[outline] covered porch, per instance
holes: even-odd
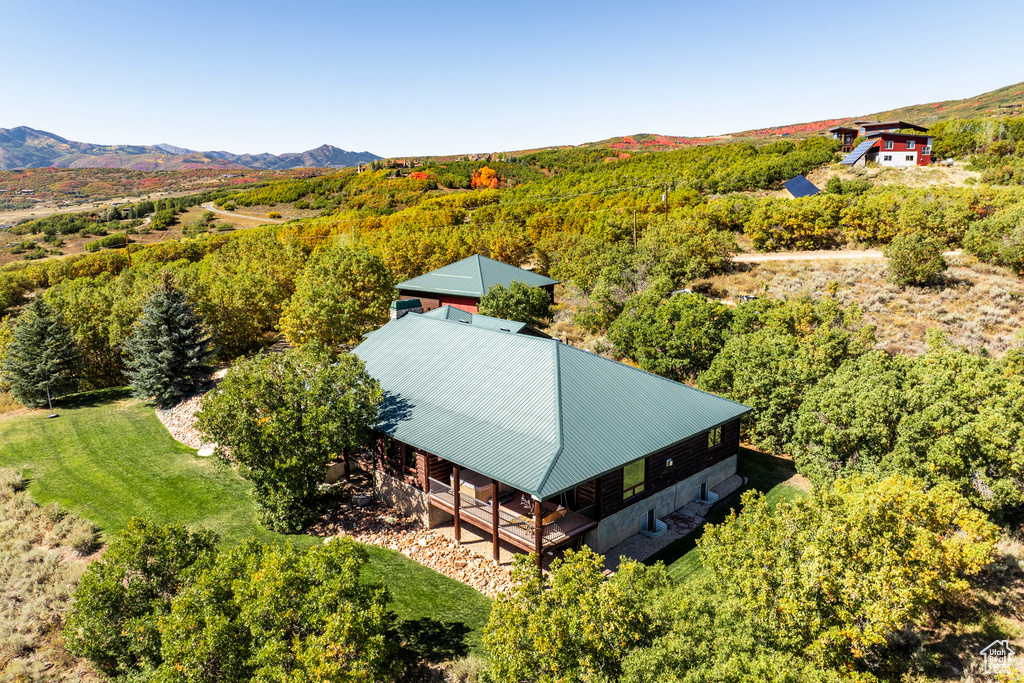
[[[450,477],[433,476],[428,478],[428,496],[429,504],[453,516],[456,541],[461,541],[462,527],[467,524],[490,535],[494,560],[499,563],[501,541],[526,552],[534,552],[540,565],[544,553],[570,546],[580,540],[585,533],[597,526],[598,506],[594,497],[596,482],[591,482],[565,494],[557,500],[540,501],[512,487],[457,465],[452,465]]]

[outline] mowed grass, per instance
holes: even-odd
[[[144,517],[162,524],[174,522],[216,530],[225,545],[233,545],[250,536],[265,542],[289,541],[306,548],[320,541],[308,535],[281,535],[263,529],[256,520],[247,483],[233,472],[172,439],[149,404],[132,398],[126,390],[108,390],[73,396],[55,407],[60,417],[47,420],[47,411],[21,411],[0,415],[0,467],[18,468],[29,483],[29,493],[38,504],[55,503],[95,523],[106,541],[133,517]],[[402,620],[436,620],[453,625],[473,651],[481,648],[481,632],[490,611],[490,600],[471,588],[426,568],[394,551],[366,545],[370,557],[367,578],[383,580],[393,591],[395,611]]]
[[[741,496],[746,490],[755,489],[764,492],[772,507],[781,501],[794,499],[808,495],[805,481],[796,472],[792,461],[748,448],[741,447],[738,455],[737,472],[748,478],[747,484],[717,503],[705,519],[705,524],[721,524],[733,509],[739,510]],[[704,525],[692,533],[675,541],[645,560],[645,564],[664,563],[670,576],[677,581],[683,581],[703,570],[700,554],[696,543],[703,533]]]

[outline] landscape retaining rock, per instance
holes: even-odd
[[[196,413],[199,409],[201,400],[205,396],[205,392],[192,396],[192,397],[168,409],[156,408],[156,415],[168,430],[174,439],[194,449],[200,449],[215,446],[202,438],[201,434],[194,427]]]
[[[324,537],[325,544],[336,537],[346,536],[360,543],[370,544],[396,551],[431,569],[472,587],[491,598],[510,591],[512,587],[509,571],[482,557],[442,535],[423,526],[418,520],[398,515],[375,501],[371,506],[357,508],[348,503],[340,505],[321,519],[310,531]]]

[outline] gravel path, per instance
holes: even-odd
[[[865,250],[835,250],[801,251],[762,253],[746,253],[736,254],[731,261],[739,263],[757,263],[773,261],[835,260],[870,258],[874,259],[884,258],[883,251],[874,249]],[[948,257],[961,255],[963,250],[954,250],[943,253]]]

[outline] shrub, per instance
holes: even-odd
[[[91,523],[64,511],[55,504],[39,507],[24,490],[24,482],[18,470],[0,468],[0,610],[0,680],[33,682],[73,678],[66,671],[78,665],[63,648],[59,636],[72,593],[85,563],[79,556],[91,551],[95,545],[96,535]]]
[[[943,254],[946,245],[942,239],[921,233],[912,233],[899,235],[884,249],[884,254],[888,259],[888,278],[893,282],[902,286],[925,286],[938,282],[948,266]]]
[[[134,517],[114,539],[101,558],[90,565],[74,594],[74,601],[64,632],[68,650],[87,658],[107,676],[128,676],[152,670],[161,663],[159,623],[170,611],[171,602],[196,571],[213,561],[217,539],[213,532],[206,530],[190,532],[183,525],[173,524],[163,527]]]
[[[278,219],[282,218],[280,213],[275,211],[272,211],[267,214],[268,218],[273,219]]]

